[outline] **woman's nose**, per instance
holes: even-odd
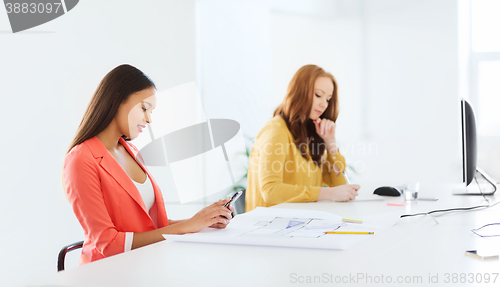
[[[148,124],[151,124],[152,123],[152,119],[151,114],[150,114],[146,111],[144,112],[145,116],[145,119]]]

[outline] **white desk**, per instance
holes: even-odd
[[[372,276],[372,282],[387,281],[390,275],[393,283],[397,280],[411,280],[415,284],[393,284],[397,286],[429,286],[429,274],[440,281],[433,286],[478,286],[478,284],[459,283],[462,272],[469,281],[471,272],[476,279],[488,272],[491,282],[483,286],[500,286],[500,274],[493,284],[494,273],[500,273],[500,260],[483,261],[464,255],[465,250],[475,249],[481,245],[490,244],[500,245],[500,238],[480,238],[469,230],[493,222],[500,222],[500,204],[490,209],[465,212],[456,212],[434,217],[439,225],[429,216],[420,216],[400,219],[395,226],[345,251],[208,244],[169,242],[165,241],[55,274],[50,277],[33,281],[30,286],[233,286],[313,286],[320,285],[365,286],[368,279],[353,281],[357,276]],[[469,206],[484,203],[483,197],[463,197],[450,195],[435,202],[423,202],[413,203],[405,207],[386,206],[386,202],[395,198],[382,201],[338,203],[331,202],[280,204],[277,208],[314,209],[332,212],[344,216],[360,217],[400,209],[402,214],[461,206]],[[321,281],[315,283],[306,283],[307,277]],[[335,280],[344,280],[343,284],[335,284]],[[496,195],[492,200],[500,200],[500,195]],[[457,283],[452,282],[456,272]]]

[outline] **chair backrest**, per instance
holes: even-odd
[[[63,271],[65,267],[64,266],[66,254],[71,251],[74,250],[78,249],[83,247],[83,241],[80,241],[66,246],[61,249],[58,255],[57,270],[59,271]]]

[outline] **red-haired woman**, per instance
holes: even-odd
[[[191,218],[186,220],[168,220],[162,194],[157,184],[144,165],[136,147],[127,142],[137,137],[152,120],[151,113],[156,105],[156,87],[149,77],[133,66],[127,65],[120,65],[108,73],[99,84],[86,111],[64,161],[63,179],[68,198],[84,231],[85,239],[79,264],[83,264],[163,240],[162,234],[180,234],[197,232],[207,227],[225,228],[229,221],[231,210],[222,206],[230,200],[221,200],[203,209]]]
[[[307,202],[324,200],[339,201],[346,201],[353,200],[361,186],[354,184],[347,184],[342,172],[345,170],[345,160],[338,150],[335,135],[335,122],[339,114],[338,99],[338,86],[333,76],[316,65],[306,65],[298,70],[289,84],[287,93],[282,103],[274,112],[274,117],[262,129],[256,138],[250,157],[246,198],[246,212],[260,206],[266,207],[285,202]]]

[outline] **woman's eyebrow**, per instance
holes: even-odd
[[[146,101],[142,101],[142,102],[148,104],[151,108],[152,106],[152,104]]]

